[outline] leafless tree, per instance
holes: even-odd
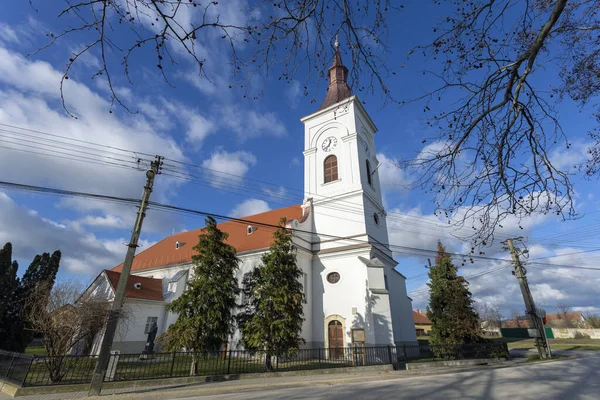
[[[27,306],[30,311],[27,316],[29,326],[37,333],[43,336],[42,341],[46,351],[45,363],[52,381],[59,382],[69,370],[68,360],[61,357],[68,354],[72,348],[80,343],[89,343],[104,327],[111,304],[107,301],[85,296],[79,297],[84,290],[79,284],[68,281],[62,281],[55,284],[48,297],[45,288],[40,288],[30,295],[27,300]]]
[[[600,329],[600,316],[597,314],[589,314],[585,315],[585,323],[588,328],[593,329]]]
[[[234,75],[230,86],[238,85],[247,89],[254,75],[259,72],[268,74],[277,63],[278,78],[291,81],[301,67],[305,71],[302,76],[307,79],[311,76],[324,77],[331,63],[332,45],[337,35],[344,40],[351,53],[351,80],[356,82],[355,88],[359,90],[379,90],[390,100],[391,96],[384,79],[393,72],[385,65],[388,12],[398,9],[391,0],[372,1],[322,0],[234,0],[223,2],[207,0],[76,0],[67,2],[58,15],[60,21],[64,21],[64,28],[60,32],[48,34],[50,41],[43,49],[66,37],[79,41],[86,40],[85,44],[69,58],[61,82],[61,93],[65,110],[64,85],[74,65],[82,60],[87,53],[99,54],[100,66],[92,77],[105,77],[110,90],[111,102],[127,107],[119,93],[114,76],[119,62],[128,80],[132,82],[131,65],[145,52],[151,52],[156,57],[156,66],[168,84],[175,68],[180,74],[182,62],[192,61],[199,78],[209,80],[216,77],[207,73],[207,64],[220,62],[212,51],[215,41],[220,41],[216,48],[229,54],[227,61]],[[362,86],[358,86],[358,77],[362,75]],[[222,73],[224,65],[214,69]]]
[[[513,320],[516,322],[516,327],[519,328],[528,328],[529,326],[528,319],[523,317],[523,315],[518,312],[519,311],[513,310],[511,312]]]
[[[431,44],[415,48],[409,57],[423,56],[432,61],[428,66],[437,66],[422,72],[436,82],[424,94],[406,103],[423,102],[428,123],[435,133],[428,140],[432,143],[416,158],[403,164],[418,174],[415,186],[432,193],[439,213],[460,228],[466,228],[472,232],[471,240],[483,245],[494,239],[494,231],[508,216],[515,216],[518,221],[535,213],[556,214],[566,219],[574,217],[573,188],[570,178],[571,167],[558,165],[553,158],[553,153],[569,149],[571,143],[559,123],[558,106],[566,96],[584,106],[600,92],[600,0],[571,1],[565,0],[455,0],[447,2],[433,1],[455,11],[453,15],[448,15],[434,30],[438,35]],[[590,175],[598,172],[600,133],[595,131],[596,146],[589,151],[592,157],[586,169]],[[552,88],[543,74],[557,69],[557,79],[563,84]]]
[[[558,320],[554,321],[559,328],[578,328],[578,322],[574,315],[573,311],[568,305],[564,304],[557,304],[557,310]]]
[[[485,323],[485,329],[500,329],[502,325],[503,319],[502,313],[500,309],[496,306],[489,305],[486,303],[482,304],[480,303],[476,308],[477,312],[482,323]]]

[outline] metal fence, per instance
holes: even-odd
[[[262,351],[235,350],[210,353],[175,352],[167,353],[155,353],[151,355],[133,354],[117,354],[111,356],[105,381],[128,381],[191,376],[233,375],[253,373],[275,372],[392,364],[396,367],[402,363],[455,359],[499,357],[508,356],[506,345],[502,343],[481,344],[458,346],[436,346],[430,345],[408,346],[387,346],[305,349],[290,351],[285,354],[269,355]],[[35,357],[4,352],[0,352],[0,376],[25,386],[42,386],[87,383],[91,381],[97,358],[96,356]]]
[[[24,383],[27,373],[33,360],[33,356],[0,350],[0,379],[15,383],[21,385]]]
[[[437,345],[423,344],[412,346],[397,346],[397,350],[398,363],[423,362],[488,358],[500,358],[509,356],[508,348],[506,343],[499,342],[493,343],[480,343],[457,345]]]

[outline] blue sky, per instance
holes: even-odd
[[[131,85],[120,74],[114,78],[122,96],[138,113],[130,114],[116,106],[111,114],[105,79],[89,79],[98,63],[98,53],[89,54],[72,72],[66,87],[67,104],[78,119],[70,118],[61,107],[58,82],[70,53],[82,46],[84,39],[59,41],[56,45],[36,54],[27,56],[46,42],[47,32],[58,32],[62,25],[56,21],[57,5],[34,1],[37,13],[25,2],[11,2],[0,17],[0,123],[12,125],[173,158],[242,177],[239,181],[224,181],[208,176],[212,184],[198,185],[161,175],[157,180],[154,200],[221,214],[240,216],[302,202],[303,183],[303,127],[299,119],[315,111],[325,94],[326,82],[306,79],[301,71],[290,84],[276,79],[277,74],[259,76],[253,88],[260,98],[244,97],[241,88],[227,89],[230,73],[223,63],[223,52],[216,39],[205,43],[214,56],[206,65],[211,82],[199,80],[191,64],[182,63],[170,70],[173,89],[161,79],[150,54],[140,53],[133,64]],[[135,211],[133,207],[1,190],[0,195],[0,242],[11,241],[22,272],[36,252],[63,250],[62,278],[89,281],[95,274],[122,261]],[[406,190],[402,185],[411,180],[411,174],[394,166],[397,161],[413,157],[423,149],[423,138],[431,136],[424,123],[422,105],[400,108],[394,105],[383,106],[379,93],[359,95],[379,130],[376,142],[388,219],[390,244],[433,250],[439,237],[452,252],[466,253],[471,246],[453,238],[432,213],[431,199],[424,193]],[[524,221],[524,231],[509,220],[503,233],[527,236],[531,258],[553,257],[539,261],[560,265],[599,268],[600,252],[592,252],[599,245],[597,180],[588,181],[578,176],[574,178],[577,194],[576,203],[581,219],[562,223],[550,216],[535,216]],[[137,198],[140,194],[145,174],[136,171],[39,156],[13,149],[25,147],[8,143],[10,133],[0,138],[9,149],[0,148],[0,166],[4,180]],[[407,50],[432,38],[432,25],[442,16],[440,7],[429,9],[421,2],[411,1],[390,22],[388,65],[399,73],[386,83],[397,98],[412,98],[433,84],[421,71],[425,65],[416,58],[403,66]],[[537,304],[551,311],[560,302],[582,311],[600,311],[596,289],[600,280],[599,271],[536,264],[530,268],[530,279]],[[477,301],[500,306],[508,316],[510,310],[523,308],[515,277],[506,268],[471,279],[471,288]],[[567,100],[559,105],[559,118],[574,145],[569,151],[556,151],[555,162],[567,166],[583,161],[589,140],[586,133],[595,127],[590,109],[582,109]],[[396,253],[399,271],[409,278],[407,286],[417,308],[425,308],[427,296],[425,291],[427,252]],[[145,247],[171,233],[202,226],[203,219],[150,211],[141,241]],[[467,276],[508,264],[493,260],[480,260],[461,269]],[[551,66],[536,72],[540,83],[556,85],[556,71]],[[498,245],[486,250],[486,257],[508,258]],[[310,96],[301,94],[306,83]]]

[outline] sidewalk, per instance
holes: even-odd
[[[194,384],[185,384],[139,388],[126,388],[105,390],[100,398],[105,398],[108,394],[112,400],[132,399],[149,400],[172,399],[194,396],[202,396],[224,394],[275,388],[291,388],[336,385],[345,383],[377,381],[407,378],[417,376],[423,376],[447,374],[475,370],[503,368],[521,363],[514,361],[507,361],[500,364],[485,366],[453,367],[439,367],[425,370],[373,371],[359,371],[348,373],[321,375],[274,377]],[[53,400],[86,398],[87,392],[73,392],[66,393],[16,397],[16,399],[29,400]],[[11,397],[0,394],[0,400],[12,399]]]

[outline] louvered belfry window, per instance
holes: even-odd
[[[338,172],[337,157],[334,155],[330,155],[325,159],[324,166],[324,183],[326,183],[338,180]]]

